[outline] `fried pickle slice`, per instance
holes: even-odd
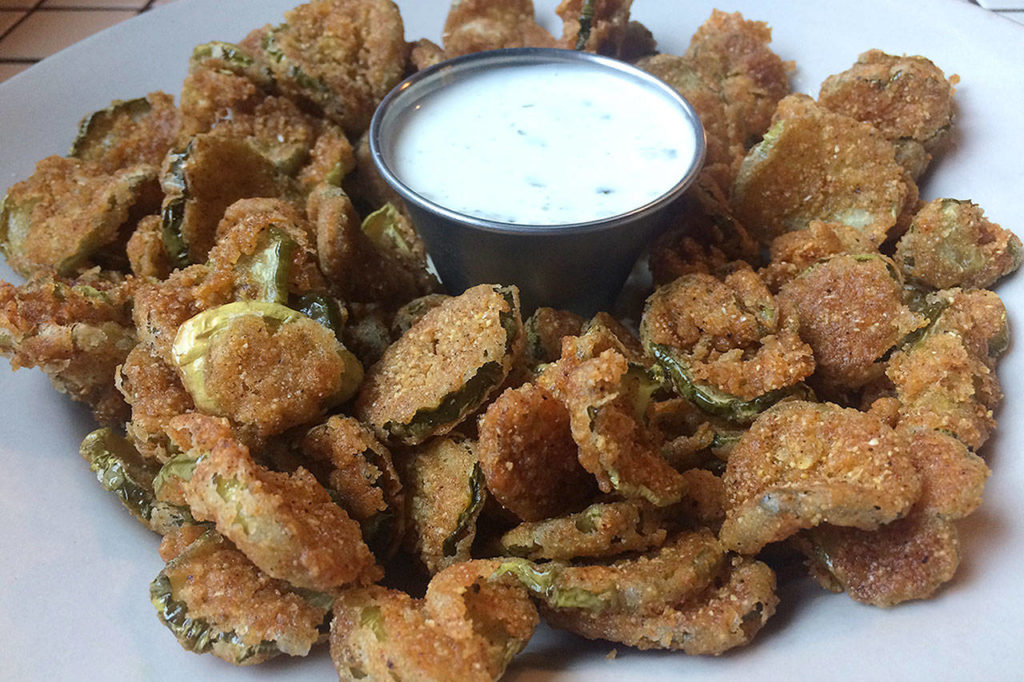
[[[93,257],[106,247],[125,242],[140,218],[157,210],[160,198],[156,166],[138,164],[107,173],[101,164],[51,155],[38,163],[32,176],[13,185],[0,204],[0,248],[11,268],[25,277],[42,270],[55,269],[61,276],[72,276],[92,267]]]
[[[942,146],[952,125],[954,111],[953,100],[955,77],[947,80],[941,69],[925,57],[891,55],[879,50],[870,50],[860,55],[851,69],[830,76],[822,83],[817,101],[828,109],[871,124],[896,146],[896,159],[916,178],[923,174],[936,150]]]
[[[522,523],[502,535],[500,539],[501,554],[521,557],[534,561],[546,559],[568,561],[578,558],[606,558],[630,552],[648,551],[664,544],[667,532],[662,526],[662,514],[641,501],[624,500],[594,503],[581,511],[563,516]]]
[[[145,217],[140,220],[125,245],[125,251],[131,272],[141,278],[166,279],[172,270],[171,264],[163,244],[162,235],[162,221],[159,215],[154,214]]]
[[[49,378],[55,389],[89,406],[99,424],[118,426],[128,418],[127,406],[114,386],[114,372],[137,343],[136,334],[130,316],[132,285],[119,277],[108,277],[94,270],[73,279],[60,277],[50,272],[40,272],[19,287],[0,281],[0,354],[8,358],[12,368],[39,367]]]
[[[618,57],[629,32],[631,0],[562,0],[555,11],[563,22],[561,43],[564,47]]]
[[[915,215],[908,230],[897,244],[895,259],[908,279],[918,281],[937,289],[956,287],[983,289],[990,287],[1003,277],[1018,269],[1024,256],[1020,239],[1011,232],[988,220],[981,208],[972,202],[949,199],[935,199],[922,207]]]
[[[815,360],[810,347],[800,338],[798,318],[779,306],[766,286],[750,267],[742,263],[720,279],[712,274],[696,273],[685,275],[657,289],[646,301],[641,322],[641,335],[645,348],[668,372],[678,393],[709,413],[733,421],[749,424],[759,411],[801,389],[799,383],[814,371]]]
[[[498,565],[496,561],[473,561],[453,565],[433,578],[423,599],[415,599],[403,592],[376,586],[344,590],[335,602],[330,638],[332,658],[341,680],[378,679],[457,680],[471,682],[496,680],[503,674],[509,662],[527,643],[539,623],[539,617],[525,590],[510,578],[492,578]]]
[[[846,254],[857,256],[878,253],[877,246],[856,228],[840,223],[830,223],[812,220],[806,229],[782,234],[769,243],[769,263],[757,272],[773,292],[777,293],[781,287],[818,263],[833,256]]]
[[[522,350],[523,337],[517,290],[513,287],[478,285],[432,309],[385,352],[380,361],[368,370],[355,405],[355,415],[373,427],[380,438],[409,444],[421,443],[431,436],[448,432],[483,403],[503,382]]]
[[[270,70],[277,84],[286,96],[315,106],[352,136],[364,132],[378,103],[404,76],[409,49],[404,37],[404,27],[398,7],[389,0],[312,0],[285,13],[285,22],[260,32],[262,52],[258,57]]]
[[[121,169],[141,164],[159,167],[165,155],[171,148],[179,133],[181,117],[171,95],[161,92],[152,92],[145,97],[125,101],[116,100],[107,107],[86,117],[80,122],[78,135],[73,143],[68,155],[85,162],[96,163],[107,173],[113,173]]]
[[[321,637],[321,629],[329,612],[330,600],[324,596],[318,599],[299,592],[282,580],[271,578],[215,531],[208,530],[167,563],[150,585],[150,596],[161,620],[175,636],[184,649],[196,653],[210,653],[234,665],[254,665],[283,653],[294,656],[305,656]]]
[[[442,32],[442,42],[446,56],[450,58],[481,51],[517,47],[556,47],[556,39],[535,21],[533,0],[455,0],[449,9]]]
[[[588,638],[618,642],[641,649],[680,650],[689,655],[719,655],[733,648],[748,644],[774,613],[779,600],[775,593],[776,577],[771,568],[762,562],[743,557],[735,557],[719,571],[718,579],[698,594],[676,602],[666,601],[654,613],[623,612],[595,614],[584,611],[573,612],[544,610],[544,617],[552,626],[568,630]]]
[[[888,607],[910,600],[929,598],[944,584],[952,579],[960,563],[959,536],[955,526],[949,521],[924,512],[916,512],[873,531],[829,526],[821,526],[810,531],[797,543],[809,557],[808,564],[812,577],[824,587],[833,591],[844,591],[856,601],[877,606]]]
[[[309,467],[331,493],[334,500],[354,519],[361,524],[364,539],[375,555],[384,558],[394,554],[403,538],[406,520],[405,493],[388,449],[380,443],[369,429],[353,418],[336,415],[306,432],[299,445],[303,455],[311,461]]]
[[[773,406],[758,418],[731,452],[724,477],[729,507],[719,536],[728,548],[746,555],[756,554],[766,544],[784,539],[802,529],[825,523],[871,530],[905,515],[919,496],[922,484],[912,459],[900,446],[900,440],[892,429],[874,415],[830,404],[789,401]]]
[[[195,411],[194,402],[182,383],[175,369],[153,353],[146,344],[138,344],[128,354],[117,370],[114,384],[130,407],[131,414],[125,425],[126,435],[136,449],[146,457],[162,462],[168,461],[176,449],[169,440],[168,430],[170,421],[173,417]]]
[[[546,390],[532,384],[526,384],[516,389],[508,389],[489,405],[478,426],[479,440],[478,449],[480,464],[489,491],[502,506],[524,521],[534,521],[576,510],[598,492],[594,479],[580,464],[577,455],[578,449],[572,435],[569,414],[565,407]]]
[[[731,198],[735,214],[742,224],[757,232],[757,237],[765,244],[785,232],[803,229],[813,220],[842,223],[857,228],[876,244],[881,244],[898,224],[904,228],[917,201],[917,187],[903,168],[896,162],[893,147],[874,127],[821,107],[804,94],[787,95],[779,104],[771,126],[760,143],[749,152],[741,165],[732,189]]]
[[[848,391],[859,389],[885,372],[885,358],[907,335],[926,324],[926,317],[914,312],[905,304],[902,278],[892,262],[881,254],[837,255],[816,264],[783,286],[777,296],[780,308],[800,320],[800,335],[813,349],[816,366],[812,384],[822,395],[839,398]]]
[[[196,520],[213,522],[218,530],[263,571],[296,587],[319,591],[329,591],[349,584],[364,585],[379,579],[382,573],[362,538],[359,524],[332,501],[328,493],[307,470],[301,468],[290,474],[269,471],[254,462],[247,447],[237,440],[225,420],[192,413],[171,420],[172,437],[187,457],[193,460],[192,469],[180,483],[185,498]]]
[[[476,536],[477,522],[486,500],[487,490],[478,460],[476,442],[467,439],[445,437],[435,439],[399,459],[397,465],[405,487],[408,532],[405,538],[405,548],[417,557],[432,576],[450,565],[470,559],[470,549]]]

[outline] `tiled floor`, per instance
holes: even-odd
[[[45,57],[94,33],[156,6],[175,0],[0,0],[0,81],[6,80]],[[978,4],[1024,24],[1024,0],[972,0]]]

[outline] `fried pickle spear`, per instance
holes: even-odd
[[[263,571],[296,587],[319,591],[330,591],[346,585],[366,585],[380,578],[381,572],[363,539],[359,525],[334,503],[327,492],[307,470],[301,468],[290,474],[274,472],[255,464],[246,446],[237,440],[225,420],[194,414],[177,417],[171,421],[172,436],[185,456],[169,471],[183,474],[178,481],[164,483],[179,487],[196,520],[213,522],[219,532],[236,546]],[[167,498],[161,486],[155,484],[158,498]]]
[[[767,544],[781,540],[802,529],[825,523],[871,530],[907,514],[921,492],[921,482],[915,466],[892,429],[875,416],[827,403],[791,401],[775,405],[759,417],[731,452],[724,479],[728,503],[720,537],[727,547],[742,554],[755,554]]]
[[[114,372],[136,344],[136,334],[130,320],[132,285],[119,277],[108,277],[94,270],[71,280],[41,271],[19,287],[0,281],[0,354],[9,358],[12,368],[40,367],[57,390],[89,406],[98,423],[115,426],[127,419],[127,405],[114,387]]]
[[[771,127],[762,140],[744,159],[732,188],[732,203],[736,215],[742,224],[757,232],[763,244],[786,232],[803,229],[813,220],[842,223],[857,228],[875,244],[884,242],[892,229],[904,229],[917,200],[917,187],[905,170],[896,162],[892,145],[872,126],[825,109],[805,95],[795,94],[783,99],[776,110]]]
[[[895,259],[908,279],[921,282],[936,289],[955,287],[986,288],[1019,268],[1022,260],[1022,244],[1017,236],[986,218],[981,208],[972,202],[949,199],[935,199],[922,207],[915,215],[908,230],[897,244]]]
[[[818,100],[821,105],[831,110],[871,124],[895,145],[897,159],[916,180],[923,174],[931,160],[933,152],[937,151],[947,139],[954,113],[953,100],[955,77],[947,80],[941,69],[925,57],[889,55],[879,50],[869,50],[859,56],[856,63],[848,70],[828,77],[821,85]]]
[[[516,47],[556,47],[556,39],[535,21],[533,0],[453,0],[441,34],[445,54],[449,58],[480,51]]]
[[[528,642],[539,622],[537,612],[524,589],[509,577],[495,577],[499,562],[491,559],[456,564],[434,576],[423,599],[415,599],[402,592],[377,586],[344,590],[335,601],[330,637],[332,658],[341,680],[377,679],[460,680],[470,682],[495,680],[501,677],[510,661]]]
[[[381,439],[411,444],[421,443],[431,436],[447,433],[486,400],[505,379],[522,349],[523,337],[517,290],[513,287],[478,285],[432,309],[385,352],[380,361],[368,370],[355,405],[355,415],[374,428]]]

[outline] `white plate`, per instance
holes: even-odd
[[[148,601],[148,583],[161,567],[156,540],[101,489],[77,452],[80,439],[91,428],[86,412],[52,391],[41,372],[0,373],[0,678],[10,680],[336,680],[325,650],[304,660],[276,660],[252,669],[236,669],[211,657],[186,654],[160,623]],[[613,647],[542,630],[507,676],[511,680],[739,679],[743,676],[770,679],[1020,679],[1024,668],[1024,584],[1020,569],[1024,548],[1024,525],[1019,512],[1024,483],[1024,459],[1018,453],[1024,438],[1024,354],[1014,348],[998,369],[1009,399],[998,415],[1001,426],[984,452],[993,470],[982,508],[961,526],[964,560],[955,581],[935,599],[885,610],[859,605],[803,581],[784,587],[779,612],[752,645],[716,659],[620,651],[615,661],[604,657]],[[825,75],[845,69],[867,48],[928,56],[949,74],[961,75],[956,142],[921,189],[923,197],[973,198],[997,222],[1024,234],[1020,187],[1024,98],[1020,71],[1024,29],[960,0],[824,2],[635,0],[633,16],[652,28],[664,52],[680,52],[714,5],[771,23],[777,53],[798,63],[793,88],[814,95]],[[0,189],[28,175],[39,158],[67,150],[81,117],[114,99],[138,96],[157,89],[178,92],[192,46],[214,39],[239,40],[253,27],[278,21],[293,0],[180,0],[117,26],[61,52],[0,85]],[[442,0],[408,0],[403,3],[408,38],[439,37],[448,3]],[[1000,286],[1014,326],[1022,319],[1022,277]],[[555,27],[554,0],[539,0],[538,13],[547,27]],[[0,277],[17,279],[4,265]]]

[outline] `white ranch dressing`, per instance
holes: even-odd
[[[653,86],[611,69],[588,63],[558,62],[546,64],[509,65],[473,71],[428,93],[400,116],[391,145],[392,171],[409,188],[434,203],[463,214],[504,223],[547,226],[591,221],[623,214],[650,203],[673,188],[691,168],[697,144],[695,130],[680,104]]]

